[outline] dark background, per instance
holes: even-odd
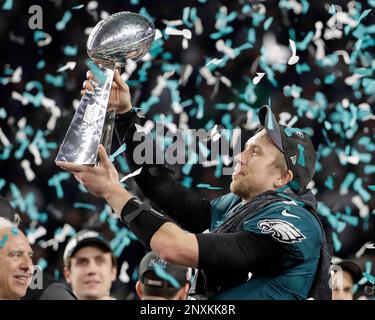
[[[10,144],[5,147],[3,139],[0,145],[0,194],[8,198],[22,215],[22,228],[30,235],[40,226],[46,228],[47,234],[37,240],[33,247],[36,252],[36,262],[57,278],[62,279],[62,254],[66,240],[53,247],[47,245],[49,240],[58,237],[65,224],[77,231],[86,227],[97,227],[111,240],[118,257],[119,272],[124,262],[128,263],[129,282],[116,281],[113,289],[115,297],[132,299],[138,264],[145,251],[130,232],[126,231],[109,213],[109,209],[102,200],[83,192],[74,178],[62,173],[54,164],[58,149],[75,111],[73,104],[78,102],[87,67],[86,40],[85,28],[93,28],[103,15],[123,11],[137,12],[151,16],[156,28],[163,32],[163,38],[153,43],[150,62],[140,61],[128,81],[133,97],[133,105],[142,109],[148,118],[155,120],[163,116],[179,125],[180,120],[171,107],[174,98],[169,89],[165,88],[159,98],[159,102],[147,108],[147,103],[160,75],[172,69],[177,70],[169,79],[171,85],[176,85],[181,103],[187,102],[184,112],[189,115],[189,128],[212,128],[215,123],[226,129],[241,128],[243,142],[253,133],[247,125],[248,114],[254,114],[250,122],[253,128],[258,108],[271,100],[272,107],[277,117],[283,112],[298,116],[295,126],[309,129],[318,154],[317,171],[312,186],[319,202],[319,210],[333,244],[336,257],[351,258],[366,242],[374,240],[374,202],[375,168],[373,155],[375,150],[374,111],[375,82],[373,78],[374,64],[374,40],[368,28],[374,27],[374,1],[335,1],[356,22],[365,10],[373,8],[355,28],[338,27],[342,34],[338,39],[328,40],[321,36],[325,51],[325,59],[316,58],[317,43],[312,39],[304,49],[297,45],[298,65],[292,65],[262,62],[266,56],[281,57],[283,50],[290,50],[289,39],[293,39],[298,45],[311,32],[315,33],[317,21],[323,22],[323,33],[330,28],[326,24],[330,18],[329,1],[296,1],[300,5],[309,6],[306,12],[295,12],[298,6],[287,1],[98,1],[96,10],[88,10],[88,1],[1,1],[0,8],[1,65],[0,70],[0,126]],[[230,177],[215,173],[215,167],[205,168],[195,164],[189,172],[181,172],[182,166],[176,166],[176,173],[184,183],[210,199],[229,191]],[[185,13],[195,11],[203,26],[202,34],[195,33],[193,13],[175,28],[192,30],[192,38],[187,49],[182,49],[182,37],[165,35],[166,21],[183,19]],[[43,30],[53,38],[50,44],[39,47],[35,39],[37,31],[29,28],[28,23],[31,16],[28,12],[30,5],[41,5],[43,12]],[[214,46],[220,38],[233,49],[251,42],[252,47],[241,51],[234,59],[228,59]],[[199,72],[214,57],[225,61],[211,72],[216,79],[216,85],[209,85]],[[52,99],[61,112],[55,126],[46,128],[52,113],[39,103],[42,96]],[[373,250],[367,250],[358,260],[368,274],[361,284],[371,284]],[[229,32],[217,35],[216,22],[226,20],[217,13],[227,7]],[[22,160],[28,160],[35,177],[28,182],[21,164]],[[190,64],[194,70],[186,83],[179,82],[185,66]],[[358,196],[369,213],[361,216],[358,207],[351,201]],[[62,30],[57,30],[56,25],[68,11],[72,15]],[[359,73],[364,75],[353,86],[345,83],[345,78]],[[295,85],[301,89],[300,97],[290,97],[287,86]],[[269,47],[264,39],[271,34],[282,48]],[[29,145],[35,145],[41,154],[41,163],[36,163]],[[62,198],[51,183],[56,177],[61,178]],[[199,120],[196,116],[200,96],[204,102],[204,114]],[[126,166],[120,155],[115,161],[119,170],[127,175]],[[56,71],[70,61],[76,61],[75,70]],[[339,160],[343,156],[359,156],[358,164]],[[255,87],[252,80],[258,72],[268,72]],[[126,183],[129,189],[140,196],[131,178]],[[10,80],[17,68],[23,69],[20,79]],[[351,58],[347,64],[337,50],[345,51]],[[27,99],[24,105],[13,95],[15,91]],[[222,190],[196,187],[200,184],[208,184]],[[223,76],[230,80],[230,87],[217,79]],[[63,49],[72,45],[77,51],[70,54]],[[353,176],[352,184],[346,185],[348,174]],[[271,16],[273,20],[268,29],[264,24]],[[298,66],[308,66],[308,71],[301,72]],[[234,108],[228,109],[228,103],[234,103]],[[90,206],[82,208],[82,203]],[[251,31],[255,37],[251,40]]]

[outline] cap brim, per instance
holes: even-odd
[[[266,130],[268,134],[278,149],[282,152],[284,152],[281,134],[281,129],[272,112],[268,105],[263,105],[259,111],[258,116],[259,120],[261,124]]]
[[[65,264],[67,264],[70,259],[74,256],[77,251],[85,247],[89,246],[93,246],[101,248],[106,252],[111,252],[111,249],[109,245],[105,242],[99,239],[93,238],[86,238],[88,239],[84,239],[77,244],[71,252],[65,259]]]

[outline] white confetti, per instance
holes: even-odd
[[[24,170],[27,181],[29,181],[29,182],[35,179],[35,174],[32,170],[30,166],[30,162],[26,159],[23,159],[20,164],[23,169]]]
[[[358,195],[355,195],[351,200],[354,205],[359,209],[359,214],[361,218],[364,218],[368,216],[369,214],[369,207],[363,203],[363,202],[362,198]]]
[[[56,103],[55,100],[47,98],[48,97],[43,96],[41,100],[41,104],[48,110],[51,112],[51,116],[47,123],[47,128],[50,130],[54,130],[56,125],[57,117],[58,119],[61,115],[61,109],[54,103]]]
[[[10,143],[7,137],[6,136],[3,132],[0,126],[0,139],[1,143],[5,146],[8,146]]]
[[[182,68],[181,75],[179,82],[182,86],[185,86],[187,82],[193,71],[193,68],[191,64],[187,64]]]
[[[219,65],[223,60],[224,59],[222,59],[215,58],[211,60],[205,65],[208,66],[211,64]]]
[[[68,61],[66,65],[58,69],[57,72],[62,72],[66,70],[74,70],[74,69],[76,66],[76,62],[72,61]]]
[[[149,120],[147,120],[144,124],[143,126],[139,125],[140,124],[135,124],[136,130],[138,133],[142,133],[146,135],[150,134],[150,133],[153,129],[155,127],[155,123],[153,121]]]
[[[201,68],[199,72],[205,78],[208,85],[213,85],[215,84],[217,80],[216,77],[214,77],[208,67],[205,66]]]
[[[42,164],[42,159],[39,150],[35,144],[33,143],[31,143],[28,147],[28,148],[30,152],[34,157],[34,164],[38,166]]]
[[[35,244],[36,240],[41,237],[47,234],[47,230],[43,226],[39,226],[37,229],[30,231],[27,235],[28,240],[30,244],[31,245]]]
[[[130,178],[140,174],[142,170],[142,167],[138,169],[132,173],[129,174],[124,177],[119,181],[122,182],[123,182]]]
[[[222,52],[226,55],[232,60],[236,58],[236,55],[234,49],[230,48],[231,47],[226,46],[224,40],[220,39],[217,42],[216,40],[215,46],[217,50],[217,51]]]
[[[179,26],[183,24],[183,21],[181,19],[175,20],[169,20],[171,21],[163,19],[161,21],[166,25],[171,27],[175,26]]]
[[[257,76],[253,78],[253,84],[256,85],[258,84],[265,74],[266,73],[257,73]]]
[[[375,243],[373,242],[367,242],[355,253],[355,257],[358,258],[359,258],[365,253],[366,249],[375,249]]]
[[[222,83],[226,85],[226,86],[230,88],[232,85],[232,84],[229,78],[228,78],[224,76],[220,76],[220,78],[219,78]]]
[[[28,100],[22,95],[15,91],[12,91],[12,95],[11,93],[12,99],[22,102],[21,103],[23,104],[21,105],[26,105],[28,102]]]
[[[334,52],[338,53],[337,54],[342,56],[344,60],[344,62],[348,65],[350,65],[350,58],[348,52],[344,50],[338,50]]]
[[[293,65],[297,63],[298,63],[299,59],[299,56],[296,55],[296,49],[295,42],[293,40],[289,39],[290,46],[292,51],[292,56],[289,58],[288,63],[289,65]]]
[[[124,283],[128,283],[130,280],[130,278],[127,272],[128,268],[129,270],[129,265],[127,261],[124,261],[121,267],[119,276],[119,280]]]
[[[166,34],[171,35],[183,36],[185,38],[190,40],[192,37],[192,32],[188,29],[179,30],[174,28],[168,27],[167,26],[166,31],[165,29]]]
[[[349,86],[351,86],[358,82],[357,81],[363,77],[363,75],[355,74],[354,74],[350,76],[346,78],[345,78],[344,82]]]

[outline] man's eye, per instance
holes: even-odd
[[[17,258],[21,257],[21,253],[19,252],[12,252],[8,255],[11,257],[13,257]]]
[[[78,260],[77,263],[77,265],[82,266],[86,265],[87,263],[87,261],[85,260]]]

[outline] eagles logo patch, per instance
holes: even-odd
[[[307,238],[301,233],[301,231],[292,224],[283,220],[275,219],[266,219],[258,222],[257,226],[261,231],[263,233],[270,233],[274,239],[284,243],[291,243],[300,242]]]

